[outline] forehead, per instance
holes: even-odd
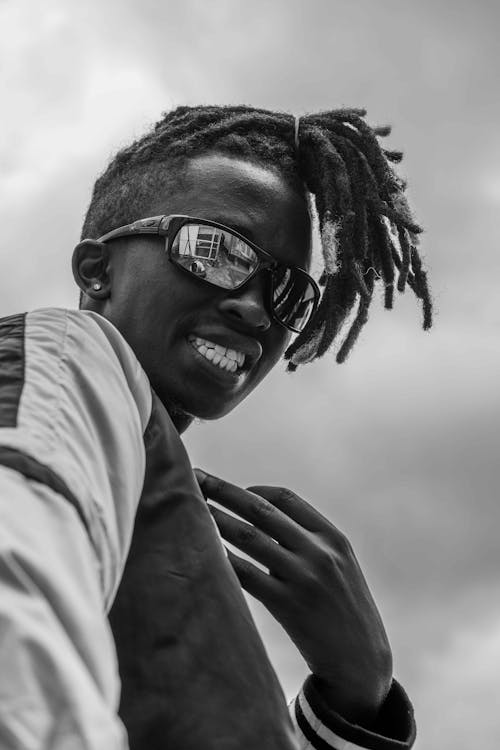
[[[169,181],[163,193],[156,196],[150,215],[169,214],[185,214],[217,221],[235,229],[282,261],[304,267],[309,265],[311,249],[311,225],[306,196],[292,187],[279,172],[244,160],[217,154],[210,154],[190,159],[175,169],[176,179]]]

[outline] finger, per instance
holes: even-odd
[[[268,608],[272,602],[276,602],[282,594],[280,585],[278,581],[258,568],[250,562],[241,558],[229,550],[227,550],[228,558],[242,587],[250,594],[260,601]]]
[[[282,487],[256,485],[245,488],[249,491],[266,499],[295,522],[307,530],[315,532],[324,531],[332,527],[332,524],[315,508],[305,500],[289,489]]]
[[[353,550],[349,540],[342,531],[305,500],[287,488],[280,487],[255,485],[247,488],[251,492],[258,494],[266,499],[301,526],[315,536],[308,538],[312,542],[313,538],[319,539],[318,534],[325,540],[330,548],[343,556],[354,556]],[[304,553],[308,549],[311,553],[313,544],[303,548]]]
[[[289,550],[302,549],[307,542],[304,530],[291,519],[272,504],[258,495],[221,479],[197,470],[196,475],[203,494],[248,521],[253,525],[268,534]]]
[[[296,561],[293,555],[264,533],[252,525],[230,515],[209,503],[207,504],[223,538],[259,563],[268,568],[271,573],[283,578],[293,576],[293,567]]]

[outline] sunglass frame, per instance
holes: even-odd
[[[250,281],[254,276],[262,270],[272,271],[280,267],[284,267],[306,278],[311,286],[314,296],[312,310],[303,327],[299,329],[285,322],[278,317],[274,309],[273,298],[273,282],[270,286],[270,307],[273,318],[281,325],[295,333],[300,333],[314,314],[319,302],[321,292],[316,282],[308,273],[298,266],[280,263],[269,253],[232,228],[219,222],[204,218],[175,214],[158,216],[141,219],[113,230],[98,238],[98,242],[105,242],[120,237],[139,235],[157,235],[166,237],[165,249],[168,259],[178,268],[198,280],[215,288],[231,291],[237,291]],[[171,251],[174,241],[181,228],[188,224],[198,224],[216,227],[238,238],[248,245],[257,254],[257,266],[241,283],[231,288],[223,287],[199,276],[173,259]]]

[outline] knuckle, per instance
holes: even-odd
[[[247,525],[237,530],[236,536],[236,542],[242,545],[247,545],[253,543],[257,538],[257,531],[252,525]]]
[[[263,501],[255,505],[254,512],[254,516],[257,521],[264,521],[270,517],[275,513],[276,509],[272,504],[266,501]]]
[[[239,574],[243,576],[247,577],[251,576],[252,571],[252,567],[250,563],[246,560],[240,558],[235,562],[235,566],[237,569]]]
[[[314,551],[314,560],[315,566],[320,573],[328,575],[334,571],[337,565],[337,558],[335,554],[332,550],[320,547]]]
[[[296,496],[294,492],[289,489],[285,487],[278,487],[278,495],[281,502],[286,503],[292,501]]]
[[[344,533],[335,527],[331,527],[330,531],[327,538],[327,542],[330,548],[334,551],[337,556],[342,557],[342,556],[349,557],[353,556],[353,549],[350,541]]]
[[[284,487],[279,487],[278,492],[277,503],[282,511],[287,514],[293,513],[292,512],[297,503],[297,500],[300,499],[297,494],[288,488]]]

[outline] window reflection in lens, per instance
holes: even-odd
[[[172,244],[171,253],[174,260],[184,267],[189,269],[193,259],[204,259],[206,271],[206,280],[227,289],[233,288],[241,284],[257,265],[258,259],[254,250],[241,239],[217,227],[199,224],[186,224],[181,227]]]
[[[219,227],[198,223],[185,223],[179,230],[173,240],[171,248],[171,258],[175,263],[192,272],[193,262],[198,260],[203,262],[203,279],[224,289],[234,289],[244,282],[256,268],[259,262],[258,254],[242,239]],[[300,331],[305,326],[314,306],[315,298],[314,290],[307,276],[299,270],[278,264],[272,269],[273,285],[272,304],[275,315],[282,322]]]

